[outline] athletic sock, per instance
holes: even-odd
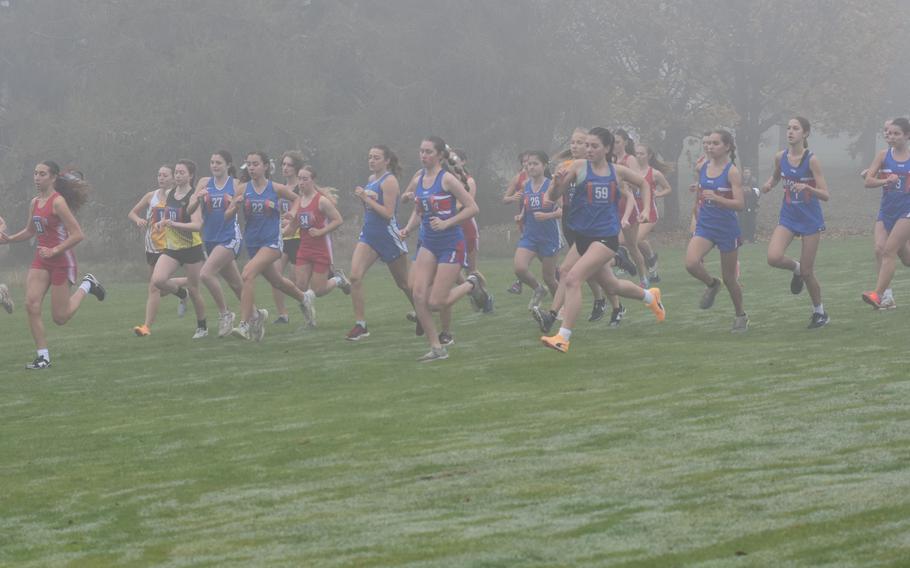
[[[308,297],[311,301],[315,299],[316,297],[315,292],[311,289],[309,289],[304,292],[304,295]]]
[[[197,321],[197,328],[202,329],[207,329],[207,324],[206,319],[202,318],[204,319],[198,320]]]
[[[795,267],[793,270],[794,275],[800,275],[800,263],[799,261],[795,261]]]
[[[644,297],[643,295],[643,300],[646,305],[648,305],[652,304],[654,300],[654,296],[653,295],[649,290],[645,289],[646,290],[643,290]]]
[[[366,329],[367,326],[365,321],[363,320],[359,320],[355,322],[355,325],[359,325],[365,329]]]
[[[572,330],[562,327],[560,327],[559,331],[559,335],[568,342],[570,339],[572,334]]]
[[[88,281],[84,281],[79,285],[79,289],[83,291],[85,294],[89,294],[91,289],[91,283]]]
[[[45,348],[46,349],[38,349],[36,354],[40,357],[42,357],[48,361],[50,361],[49,350]]]
[[[813,307],[813,312],[819,314],[825,314],[822,302],[818,305]]]

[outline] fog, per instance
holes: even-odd
[[[418,168],[417,148],[422,137],[437,135],[468,153],[468,167],[479,183],[480,227],[507,226],[514,211],[500,204],[501,189],[517,169],[517,153],[526,149],[560,152],[574,127],[623,127],[678,166],[670,181],[677,190],[663,203],[664,233],[684,228],[692,201],[687,188],[701,131],[719,126],[735,131],[738,161],[766,180],[773,152],[782,146],[777,128],[797,113],[812,121],[811,149],[818,148],[833,194],[826,210],[831,230],[857,231],[871,228],[878,195],[863,189],[857,172],[871,160],[884,119],[907,114],[910,76],[894,69],[903,58],[900,23],[908,21],[910,5],[895,1],[805,1],[507,0],[503,1],[355,0],[3,0],[0,4],[0,213],[16,231],[26,219],[33,166],[45,158],[79,168],[94,187],[91,204],[78,214],[88,236],[79,255],[140,258],[142,237],[125,215],[143,193],[155,187],[157,166],[185,157],[197,161],[204,176],[211,152],[226,147],[237,158],[260,148],[276,158],[288,149],[302,150],[323,183],[339,188],[346,232],[355,234],[361,209],[350,189],[367,179],[366,154],[370,144],[387,144],[400,155],[407,177]],[[772,194],[761,215],[774,217],[779,197]]]

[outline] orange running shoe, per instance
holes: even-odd
[[[569,341],[564,339],[559,333],[551,337],[543,336],[541,338],[542,345],[563,353],[567,353],[570,343]]]
[[[661,292],[659,288],[654,287],[647,290],[653,295],[654,301],[647,305],[655,315],[658,322],[662,322],[665,321],[666,315],[666,311],[661,302]]]
[[[143,325],[135,326],[133,330],[136,336],[142,337],[149,336],[151,333],[149,327],[144,324]]]
[[[867,291],[862,294],[862,299],[867,303],[871,305],[876,309],[881,309],[882,303],[880,296],[874,291]]]

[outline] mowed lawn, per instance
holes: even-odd
[[[191,565],[410,566],[669,566],[906,565],[910,556],[910,355],[910,275],[900,267],[894,287],[899,309],[878,314],[859,300],[874,281],[870,238],[823,240],[818,268],[832,324],[809,332],[809,296],[789,294],[789,274],[766,266],[764,244],[745,246],[742,259],[746,306],[753,324],[748,334],[731,335],[732,307],[724,290],[709,312],[696,308],[703,287],[684,273],[681,248],[660,250],[667,321],[657,326],[647,308],[630,301],[626,323],[614,331],[603,322],[579,324],[568,355],[544,349],[526,306],[529,297],[504,293],[512,279],[510,258],[482,262],[498,301],[495,315],[474,314],[466,302],[457,307],[450,360],[429,364],[413,362],[428,346],[404,318],[408,306],[380,264],[367,277],[369,338],[355,344],[342,339],[353,323],[349,299],[339,293],[318,300],[318,330],[296,331],[302,320],[293,302],[291,326],[269,326],[263,344],[214,337],[192,342],[193,318],[176,319],[173,299],[167,298],[152,336],[139,339],[129,332],[144,313],[144,284],[108,282],[110,298],[101,305],[89,297],[77,317],[64,328],[48,327],[54,367],[41,373],[22,369],[34,355],[18,285],[12,290],[21,308],[12,316],[0,315],[0,564],[35,566]],[[262,285],[258,297],[272,310],[271,293]],[[717,253],[709,257],[709,269],[718,272]]]

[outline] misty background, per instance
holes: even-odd
[[[499,199],[523,149],[561,151],[574,127],[623,127],[678,167],[668,178],[676,190],[661,206],[664,219],[656,231],[682,243],[693,199],[688,191],[702,131],[722,125],[736,132],[737,162],[757,173],[756,186],[768,178],[773,153],[784,146],[779,127],[797,113],[812,121],[811,149],[819,154],[833,197],[824,207],[830,233],[870,232],[880,193],[863,189],[858,173],[883,145],[880,135],[884,119],[907,114],[910,76],[903,67],[910,3],[893,0],[849,1],[555,0],[383,0],[0,0],[0,213],[15,232],[26,222],[34,164],[47,158],[80,169],[95,189],[90,203],[77,215],[88,237],[78,248],[80,258],[143,259],[142,235],[125,216],[142,194],[156,187],[157,166],[184,158],[195,160],[203,177],[213,150],[228,149],[239,166],[248,152],[262,149],[277,160],[285,150],[301,150],[318,173],[318,183],[339,188],[345,224],[341,229],[339,259],[359,232],[362,208],[350,191],[367,179],[366,154],[371,144],[386,144],[398,153],[405,170],[403,185],[419,165],[417,150],[421,138],[435,134],[468,153],[468,167],[478,182],[483,254],[508,253],[513,210]],[[776,222],[781,195],[773,193],[762,198],[758,231],[768,233]],[[32,250],[24,243],[11,256],[29,258]],[[398,213],[402,223],[411,210],[406,205]]]

